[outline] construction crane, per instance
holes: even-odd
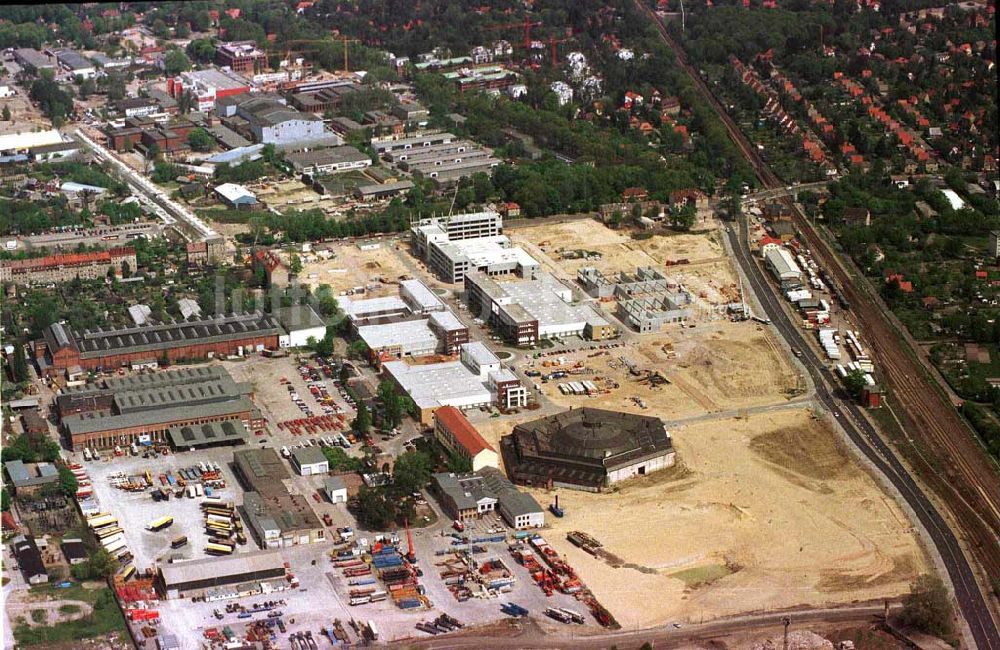
[[[523,46],[526,53],[531,47],[531,28],[543,25],[540,21],[533,21],[526,15],[523,22],[519,23],[513,23],[502,25],[497,25],[483,28],[488,31],[515,29],[523,29],[524,33],[524,37]]]
[[[411,564],[415,564],[417,560],[412,539],[410,528],[408,524],[408,519],[404,519],[408,549],[406,555],[407,561]]]
[[[560,39],[556,39],[555,37],[550,37],[549,41],[548,41],[550,49],[551,59],[551,63],[552,67],[557,67],[557,44],[567,42],[575,39],[569,37]]]
[[[359,39],[351,38],[344,35],[337,37],[343,42],[343,52],[344,60],[343,73],[346,74],[349,72],[349,59],[348,44],[351,42],[360,42]],[[284,42],[287,45],[302,43],[330,43],[330,39],[297,39]],[[293,52],[298,53],[302,53],[297,50],[288,50],[289,55]]]

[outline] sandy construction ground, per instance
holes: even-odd
[[[681,463],[677,467],[602,495],[559,489],[560,502],[568,511],[564,519],[550,518],[545,537],[570,563],[624,627],[641,627],[677,621],[693,622],[760,609],[839,603],[906,593],[910,580],[927,567],[927,561],[903,512],[847,455],[835,434],[802,409],[700,423],[673,432]],[[573,529],[590,533],[627,564],[617,569],[569,544],[564,535]],[[552,494],[534,491],[539,503],[549,504]]]
[[[382,242],[381,248],[363,251],[355,244],[350,243],[330,245],[329,249],[334,255],[330,260],[324,260],[316,256],[303,256],[303,270],[299,276],[301,281],[312,285],[329,284],[337,293],[356,287],[378,283],[380,278],[387,283],[365,297],[398,294],[398,287],[388,283],[397,281],[400,275],[408,274],[409,270],[401,262],[400,257],[407,254],[404,250],[395,250],[396,242]]]
[[[596,407],[650,414],[669,420],[712,412],[781,403],[802,393],[798,374],[779,351],[768,333],[754,323],[720,321],[698,325],[694,328],[671,326],[659,334],[645,335],[629,342],[626,346],[595,357],[589,349],[562,356],[565,363],[543,367],[543,362],[557,364],[562,358],[551,357],[525,362],[524,367],[534,367],[543,373],[570,369],[580,362],[587,372],[543,383],[537,378],[534,383],[552,402],[565,407]],[[591,380],[606,392],[595,396],[565,395],[558,389],[561,382]],[[646,379],[648,371],[659,370],[670,384],[653,385]],[[621,357],[635,364],[641,373],[638,377],[629,373]]]
[[[716,230],[693,234],[655,235],[647,239],[633,239],[629,231],[611,229],[596,220],[576,220],[559,224],[522,227],[509,231],[512,240],[538,259],[546,270],[563,279],[574,281],[579,268],[593,266],[608,276],[621,271],[632,273],[638,266],[653,266],[665,272],[697,297],[696,304],[702,308],[700,316],[711,316],[711,308],[739,300],[739,289],[735,274],[720,242],[720,233]],[[688,260],[687,264],[673,264],[679,260]]]

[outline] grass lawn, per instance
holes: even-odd
[[[93,606],[93,612],[79,619],[44,627],[32,628],[25,624],[18,625],[14,630],[14,637],[21,647],[43,647],[105,635],[110,632],[119,631],[124,639],[128,634],[125,621],[109,588],[87,589],[77,583],[66,589],[51,587],[36,588],[31,591],[37,595],[46,595],[53,599],[85,601]],[[74,607],[79,611],[79,607],[69,604],[59,608]],[[36,615],[34,610],[31,615],[34,621]]]

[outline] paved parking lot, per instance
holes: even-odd
[[[174,556],[189,559],[203,559],[207,537],[204,531],[204,521],[199,504],[203,499],[171,496],[169,501],[155,503],[148,492],[129,492],[115,488],[110,483],[110,478],[123,471],[126,475],[141,475],[147,470],[152,474],[155,485],[159,486],[158,474],[198,465],[202,461],[213,461],[219,464],[227,488],[212,492],[226,501],[242,504],[243,496],[230,467],[233,448],[225,447],[192,452],[185,452],[148,459],[136,456],[128,457],[103,456],[106,460],[94,462],[81,461],[89,474],[101,510],[115,515],[123,529],[137,568],[141,570]],[[167,529],[154,533],[146,530],[146,525],[155,519],[167,515],[174,516],[174,523]],[[176,550],[170,549],[170,541],[181,535],[188,536],[188,545]],[[246,546],[237,546],[237,552],[246,552],[254,547],[251,540]]]

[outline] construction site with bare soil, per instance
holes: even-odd
[[[675,467],[621,484],[600,494],[564,489],[531,491],[540,504],[552,503],[557,493],[565,517],[550,519],[546,539],[575,569],[626,630],[679,622],[695,623],[752,611],[840,604],[900,596],[908,591],[910,582],[930,565],[904,512],[848,453],[836,432],[807,408],[788,408],[745,416],[698,420],[671,428],[678,459]],[[594,556],[568,541],[568,533],[581,531],[601,544],[601,552]],[[497,445],[504,428],[476,422],[490,442]]]

